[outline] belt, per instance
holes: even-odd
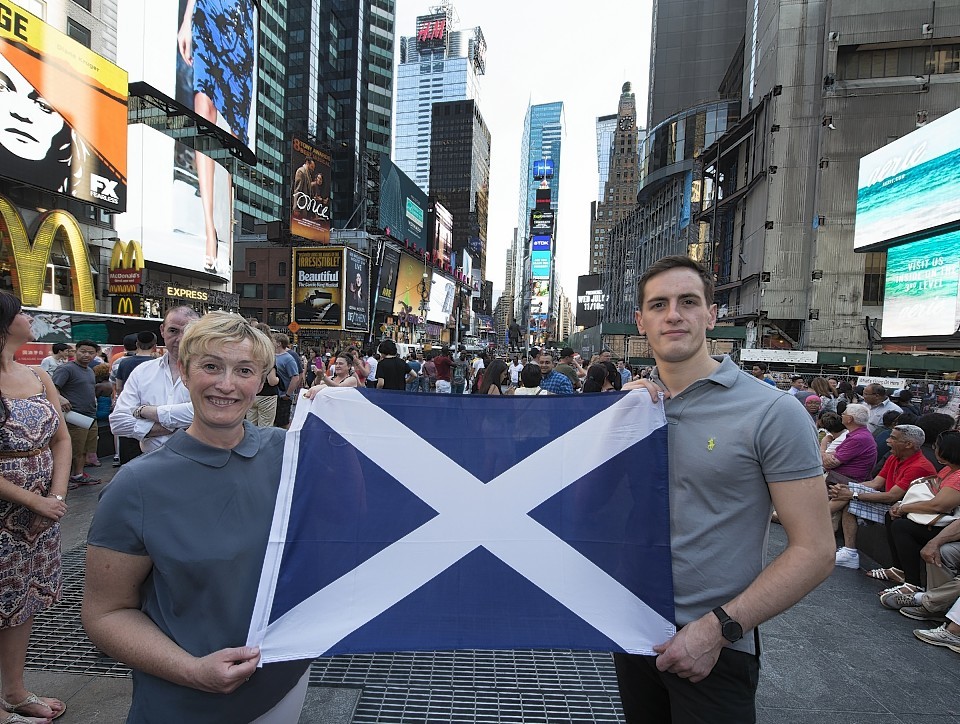
[[[15,458],[28,458],[37,456],[50,449],[48,445],[43,447],[38,449],[24,451],[0,450],[0,459]]]

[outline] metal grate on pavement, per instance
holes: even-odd
[[[508,651],[464,650],[443,652],[404,652],[337,656],[315,660],[311,668],[310,685],[358,688],[363,690],[353,720],[354,724],[408,724],[434,721],[483,723],[490,722],[523,724],[581,722],[623,722],[612,658],[606,653],[559,650],[516,650]],[[98,652],[82,630],[80,616],[84,581],[85,548],[81,547],[62,554],[64,585],[60,604],[36,616],[26,662],[28,670],[44,670],[96,676],[128,677],[131,669]]]

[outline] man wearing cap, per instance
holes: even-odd
[[[581,388],[580,378],[578,372],[578,366],[574,358],[575,353],[573,349],[569,347],[563,347],[560,352],[560,359],[554,370],[563,375],[569,379],[575,392]]]

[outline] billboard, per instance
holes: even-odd
[[[370,270],[370,261],[369,257],[353,249],[348,248],[344,249],[344,274],[345,284],[343,329],[347,331],[360,332],[365,332],[369,330],[370,286],[369,282]]]
[[[435,260],[444,265],[451,263],[453,248],[453,214],[439,202],[431,200],[432,218],[432,229],[433,237],[431,241],[431,252]]]
[[[534,279],[549,279],[551,267],[551,255],[549,251],[531,251],[531,277]]]
[[[426,313],[426,319],[431,322],[446,325],[453,311],[456,291],[456,285],[454,281],[434,271],[432,275],[429,302],[429,307]]]
[[[405,254],[401,254],[397,281],[393,313],[399,317],[405,318],[409,315],[420,316],[420,309],[421,298],[418,286],[423,280],[423,275],[426,269],[423,262]],[[428,286],[431,278],[426,277]]]
[[[531,243],[531,247],[532,251],[545,251],[550,252],[552,239],[550,236],[533,236]]]
[[[533,166],[533,179],[540,180],[553,178],[554,174],[554,163],[552,159],[545,159],[534,161]]]
[[[25,184],[63,195],[116,212],[126,209],[127,157],[127,74],[117,66],[12,3],[4,2],[0,9],[0,175]]]
[[[330,239],[330,194],[331,158],[329,154],[315,147],[306,141],[295,137],[292,142],[291,159],[291,167],[294,171],[291,206],[291,234],[316,242],[328,243]]]
[[[191,271],[211,274],[226,280],[232,279],[233,238],[232,227],[233,190],[231,177],[224,167],[209,157],[144,124],[132,124],[127,129],[129,170],[128,211],[115,217],[116,232],[123,241],[136,240],[140,242],[145,260]],[[201,169],[213,177],[212,189],[207,189],[201,182]]]
[[[393,312],[400,261],[400,251],[385,246],[379,272],[378,290],[376,306],[376,311],[382,311],[389,314]]]
[[[600,274],[578,276],[578,283],[576,313],[576,324],[585,328],[596,326],[599,322],[600,313],[604,310],[606,297],[602,291]]]
[[[379,227],[388,231],[388,235],[402,242],[408,242],[422,251],[428,251],[426,235],[424,228],[428,199],[421,189],[393,163],[385,153],[380,156],[380,194]]]
[[[447,35],[447,17],[443,13],[417,17],[416,25],[417,29],[417,48],[418,52],[446,47]]]
[[[338,330],[342,327],[343,296],[342,292],[344,248],[340,247],[322,248],[293,248],[293,320],[306,328]]]
[[[224,143],[237,149],[244,162],[256,164],[256,141],[259,7],[256,0],[124,0],[117,4],[117,62],[128,70],[131,92],[136,95],[150,95],[163,97],[173,102],[200,124],[215,132]]]
[[[888,249],[886,272],[882,330],[884,338],[952,335],[960,324],[960,231],[953,231]]]
[[[547,210],[535,210],[531,212],[531,234],[534,236],[542,236],[540,235],[552,236],[554,227],[554,212]]]
[[[884,243],[922,231],[960,222],[960,197],[956,190],[960,184],[960,136],[955,132],[960,123],[960,109],[942,117],[862,158],[860,162],[854,240],[854,250],[865,251]]]

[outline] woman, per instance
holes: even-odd
[[[256,34],[254,22],[253,0],[187,0],[177,38],[179,52],[185,64],[192,67],[194,97],[188,105],[200,117],[217,127],[218,113],[225,120],[230,133],[245,146],[252,147],[248,129],[254,93]],[[214,158],[203,154],[195,154],[195,162],[206,233],[206,253],[203,270],[209,273],[218,273],[218,241],[214,220]]]
[[[274,343],[237,314],[213,311],[188,326],[179,345],[179,369],[195,410],[192,425],[175,433],[163,447],[126,464],[103,493],[88,536],[86,580],[82,619],[89,637],[100,650],[134,668],[134,690],[127,722],[202,721],[212,723],[297,721],[306,691],[308,661],[268,664],[258,670],[259,649],[244,646],[253,609],[278,490],[284,442],[282,429],[255,427],[244,418],[274,359]]]
[[[532,363],[527,363],[521,371],[520,376],[521,387],[516,389],[514,395],[529,395],[552,394],[542,390],[539,385],[542,380],[542,373],[538,364]]]
[[[11,294],[0,292],[0,544],[5,572],[0,586],[0,683],[2,687],[2,708],[11,713],[0,721],[4,724],[43,722],[61,716],[67,707],[59,699],[38,697],[25,689],[23,675],[24,664],[34,615],[49,608],[59,600],[61,590],[60,521],[67,511],[66,500],[72,452],[69,435],[60,413],[59,395],[48,374],[40,368],[27,367],[14,361],[14,355],[21,346],[32,340],[30,317],[21,312],[20,301]],[[16,560],[16,573],[8,567]]]
[[[810,387],[821,400],[821,411],[836,412],[837,404],[838,400],[834,396],[827,380],[821,377],[816,377],[810,382]]]
[[[488,395],[514,395],[515,389],[510,383],[510,377],[509,370],[505,362],[500,359],[496,359],[489,364],[483,371],[483,375],[478,387],[477,394]]]
[[[824,412],[819,419],[819,432],[823,433],[820,437],[820,447],[822,455],[834,453],[841,443],[846,439],[848,431],[843,422],[842,416],[832,412]]]
[[[336,357],[334,365],[334,375],[324,374],[322,377],[322,384],[327,386],[336,387],[357,387],[361,386],[357,377],[353,372],[354,356],[344,352]]]
[[[887,525],[887,534],[895,568],[901,570],[907,586],[917,588],[925,585],[925,564],[920,556],[920,550],[950,521],[943,521],[939,527],[935,524],[921,524],[907,518],[910,513],[942,515],[951,515],[960,507],[960,430],[947,430],[938,436],[935,445],[936,457],[944,466],[937,475],[939,490],[930,500],[904,503],[900,501],[894,504],[889,511],[890,520]]]
[[[838,383],[838,390],[839,394],[837,398],[836,412],[841,415],[847,404],[859,404],[864,401],[856,392],[852,384],[847,381],[842,381]]]
[[[817,419],[821,410],[821,399],[819,396],[811,394],[806,397],[802,403],[809,414],[814,425],[816,428],[818,425]]]

